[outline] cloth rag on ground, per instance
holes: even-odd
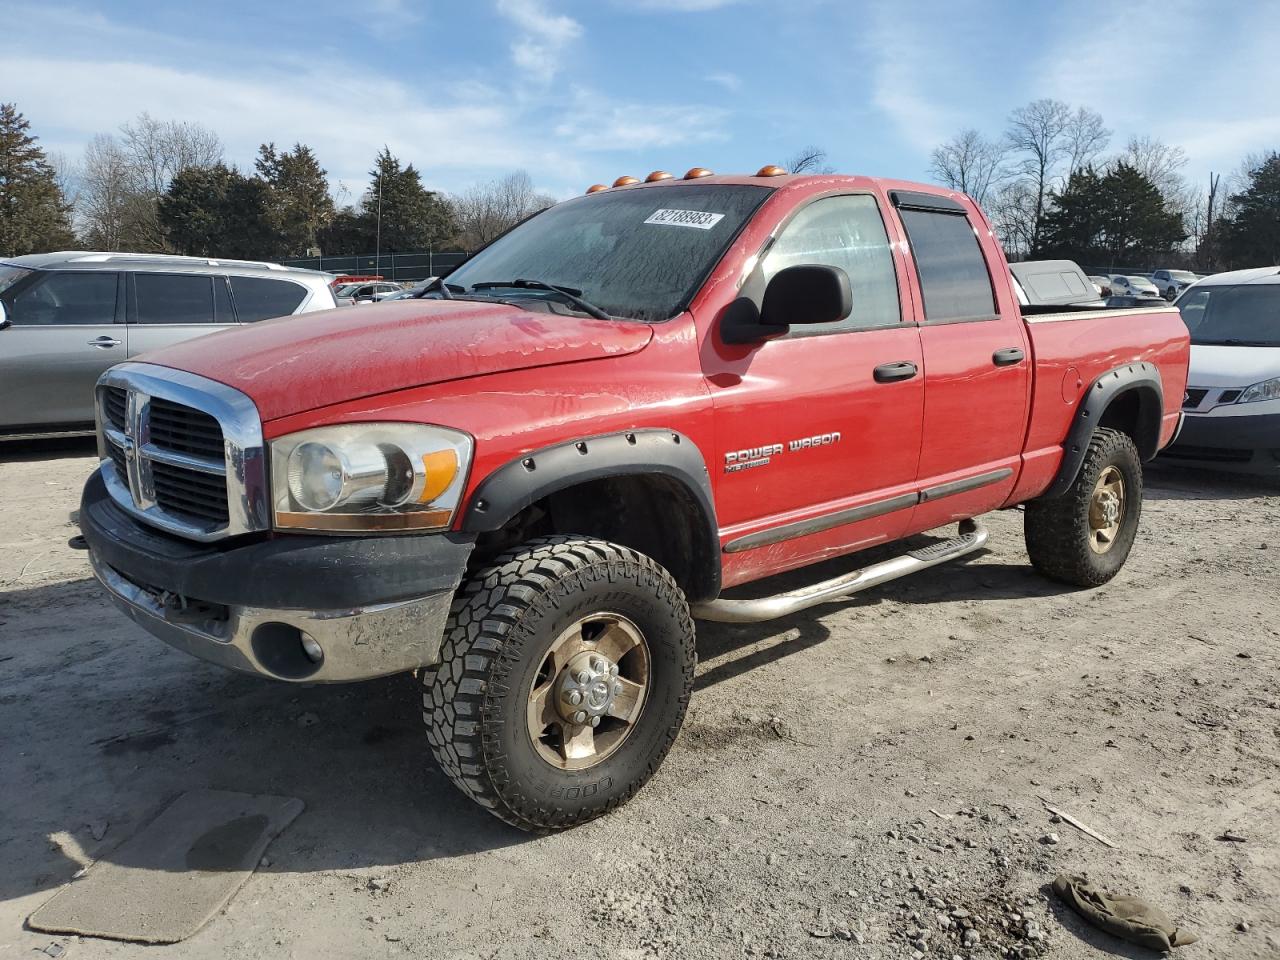
[[[1058,875],[1052,885],[1054,893],[1093,925],[1127,941],[1155,950],[1167,951],[1173,948],[1193,943],[1199,939],[1196,935],[1178,927],[1162,910],[1135,896],[1105,891],[1086,879],[1076,876]]]

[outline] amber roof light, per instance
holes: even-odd
[[[686,172],[683,179],[695,179],[714,175],[712,171],[703,167],[694,167]]]
[[[784,175],[788,172],[782,167],[774,164],[769,164],[761,168],[756,174],[757,177],[771,177]]]
[[[655,170],[648,175],[644,181],[650,183],[665,180],[673,179],[672,174],[659,170]]]
[[[587,188],[586,194],[591,194],[609,189],[605,184],[596,183]]]
[[[614,187],[621,187],[641,182],[635,177],[625,175],[617,178],[612,185]]]

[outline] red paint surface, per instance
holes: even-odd
[[[501,305],[412,300],[308,315],[183,344],[146,358],[231,384],[253,397],[264,417],[267,439],[316,425],[367,420],[401,420],[442,424],[466,430],[477,439],[466,499],[490,472],[530,451],[570,440],[646,426],[679,430],[698,446],[710,471],[722,541],[1008,466],[1009,479],[969,492],[763,548],[723,555],[726,587],[1035,497],[1051,483],[1080,394],[1101,372],[1142,359],[1160,368],[1166,405],[1162,443],[1171,439],[1186,381],[1189,338],[1176,310],[1138,314],[1109,310],[1089,319],[1025,323],[1017,308],[1003,255],[984,217],[964,196],[932,187],[852,176],[772,177],[713,177],[702,183],[761,183],[775,188],[681,317],[655,326],[543,315]],[[798,205],[821,195],[866,192],[878,199],[894,251],[903,316],[900,327],[735,346],[719,340],[719,320],[769,236]],[[903,229],[887,199],[892,188],[943,194],[966,204],[991,271],[1000,318],[986,323],[922,324],[921,294]],[[841,443],[778,454],[768,467],[725,474],[726,453],[837,431]],[[875,365],[903,360],[916,362],[922,373],[911,381],[877,385],[870,374]],[[1015,345],[1028,355],[1022,364],[997,369],[991,361],[995,350]],[[661,189],[677,180],[624,189]]]

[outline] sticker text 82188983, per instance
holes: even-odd
[[[672,209],[658,209],[643,222],[647,224],[665,225],[687,227],[704,230],[709,230],[724,218],[724,214],[701,211]]]

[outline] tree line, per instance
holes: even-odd
[[[450,196],[426,188],[420,171],[383,148],[373,159],[366,188],[354,202],[333,199],[326,171],[309,145],[261,144],[251,170],[228,164],[219,136],[198,123],[158,120],[145,112],[114,132],[95,135],[76,164],[46,154],[15,104],[0,104],[0,256],[74,247],[262,259],[419,250],[475,249],[555,200],[538,192],[523,170]],[[939,182],[969,194],[986,209],[1010,257],[1064,257],[1102,268],[1147,265],[1186,266],[1205,271],[1280,263],[1280,153],[1272,151],[1244,158],[1237,172],[1192,185],[1183,174],[1188,159],[1182,149],[1149,137],[1131,137],[1120,150],[1110,150],[1112,134],[1096,111],[1043,98],[1013,110],[1003,133],[991,138],[972,128],[962,131],[932,151],[931,170]],[[809,145],[785,163],[792,172],[830,172],[823,149]]]
[[[1183,150],[1150,137],[1132,136],[1119,151],[1110,151],[1112,134],[1097,111],[1051,99],[1040,99],[1013,110],[1001,135],[990,137],[975,129],[963,130],[931,152],[931,171],[941,183],[972,195],[987,211],[1006,250],[1012,258],[1065,258],[1100,267],[1147,265],[1185,266],[1207,272],[1280,263],[1280,154],[1274,151],[1246,157],[1224,185],[1221,174],[1211,174],[1206,184],[1189,183],[1183,172],[1189,160]]]
[[[555,200],[536,191],[528,174],[520,170],[452,196],[426,188],[419,170],[384,148],[374,157],[367,186],[355,202],[335,202],[326,171],[310,146],[298,143],[287,149],[263,143],[249,171],[227,163],[220,137],[198,123],[159,120],[145,113],[113,132],[94,135],[78,164],[46,155],[15,104],[0,104],[0,256],[69,248],[169,253],[251,259],[283,259],[321,253],[328,256],[424,250],[473,250]]]

